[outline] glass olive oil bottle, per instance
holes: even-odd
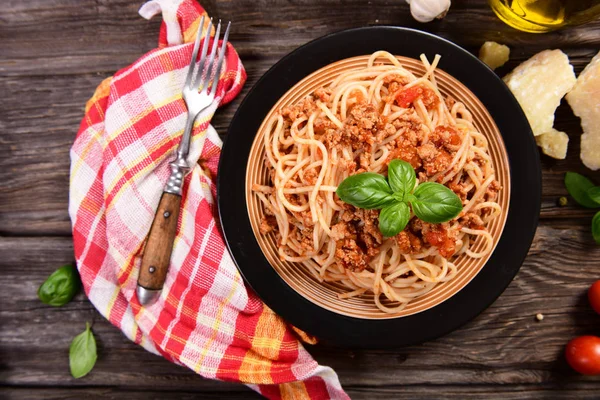
[[[567,25],[575,25],[585,23],[600,17],[600,0],[488,0],[492,9],[503,22],[517,29],[528,32],[541,33],[558,29]]]

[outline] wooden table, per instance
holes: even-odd
[[[206,380],[134,345],[97,313],[82,293],[62,309],[43,305],[37,298],[36,289],[54,269],[73,260],[70,223],[67,211],[69,172],[69,150],[83,113],[84,104],[100,81],[156,46],[160,17],[148,22],[136,14],[141,2],[118,0],[2,0],[0,8],[0,397],[29,399],[68,398],[209,398],[242,399],[259,397],[242,385]],[[571,139],[567,160],[555,161],[543,155],[543,199],[540,223],[531,251],[515,280],[491,307],[468,325],[438,340],[408,348],[386,351],[352,351],[316,345],[308,349],[320,363],[334,367],[352,399],[405,399],[428,398],[470,399],[489,398],[516,399],[600,399],[600,378],[575,375],[564,362],[563,349],[568,339],[581,334],[600,334],[600,316],[594,314],[584,297],[589,284],[600,277],[600,247],[594,244],[589,228],[593,212],[570,203],[566,208],[557,208],[556,199],[566,194],[562,181],[565,171],[580,171],[600,183],[600,174],[585,169],[579,159],[580,124],[565,103],[558,109],[555,127],[568,133]],[[511,46],[511,61],[498,72],[502,75],[540,50],[558,47],[567,53],[578,74],[600,47],[600,22],[543,35],[516,32],[496,19],[484,1],[455,1],[445,20],[420,25],[411,18],[404,0],[349,0],[338,6],[338,1],[292,1],[239,0],[203,2],[209,14],[234,21],[231,38],[247,69],[248,81],[241,96],[216,114],[213,125],[223,134],[244,94],[270,66],[290,51],[312,39],[342,29],[377,24],[408,26],[436,33],[476,53],[484,40],[494,40]],[[81,380],[71,378],[68,367],[68,346],[73,337],[92,319],[99,346],[99,359],[92,373]],[[546,317],[539,323],[534,318],[538,312]]]

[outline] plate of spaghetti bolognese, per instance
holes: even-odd
[[[511,93],[493,72],[464,49],[442,38],[416,30],[392,27],[367,27],[332,34],[303,45],[273,66],[252,88],[234,116],[222,151],[217,185],[220,218],[226,242],[242,276],[265,303],[290,323],[327,342],[350,347],[391,347],[426,341],[452,331],[482,312],[502,293],[519,269],[529,249],[537,224],[541,194],[541,176],[538,153],[527,120]]]

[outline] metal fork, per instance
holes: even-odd
[[[191,168],[187,160],[190,144],[192,129],[197,116],[214,102],[230,28],[230,22],[228,23],[219,52],[217,62],[215,59],[221,27],[221,20],[217,26],[212,49],[207,62],[207,55],[211,31],[213,23],[211,18],[208,27],[207,34],[203,42],[200,60],[196,62],[205,19],[203,15],[200,21],[198,32],[195,41],[192,55],[183,90],[183,98],[186,104],[188,111],[184,132],[177,150],[175,160],[170,163],[171,173],[165,187],[149,233],[144,251],[136,291],[141,305],[151,305],[159,296],[165,281],[175,237],[180,207],[183,182],[185,176]]]

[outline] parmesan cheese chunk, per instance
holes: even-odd
[[[576,116],[580,117],[583,133],[581,136],[581,148],[580,157],[585,166],[593,170],[598,170],[600,167],[600,51],[580,74],[575,85],[571,91],[567,94],[566,98],[573,111]]]
[[[479,59],[489,66],[493,70],[503,65],[507,62],[509,58],[510,50],[506,45],[499,44],[495,42],[491,41],[487,41],[481,46],[479,53]]]
[[[545,50],[535,55],[515,68],[512,72],[506,75],[503,79],[523,109],[535,136],[539,135],[552,130],[555,111],[564,95],[572,88],[576,81],[575,75],[566,54],[559,50]]]
[[[559,159],[565,159],[566,157],[569,139],[568,135],[564,132],[553,129],[536,137],[536,141],[538,145],[542,148],[542,152],[547,155],[554,158]]]

